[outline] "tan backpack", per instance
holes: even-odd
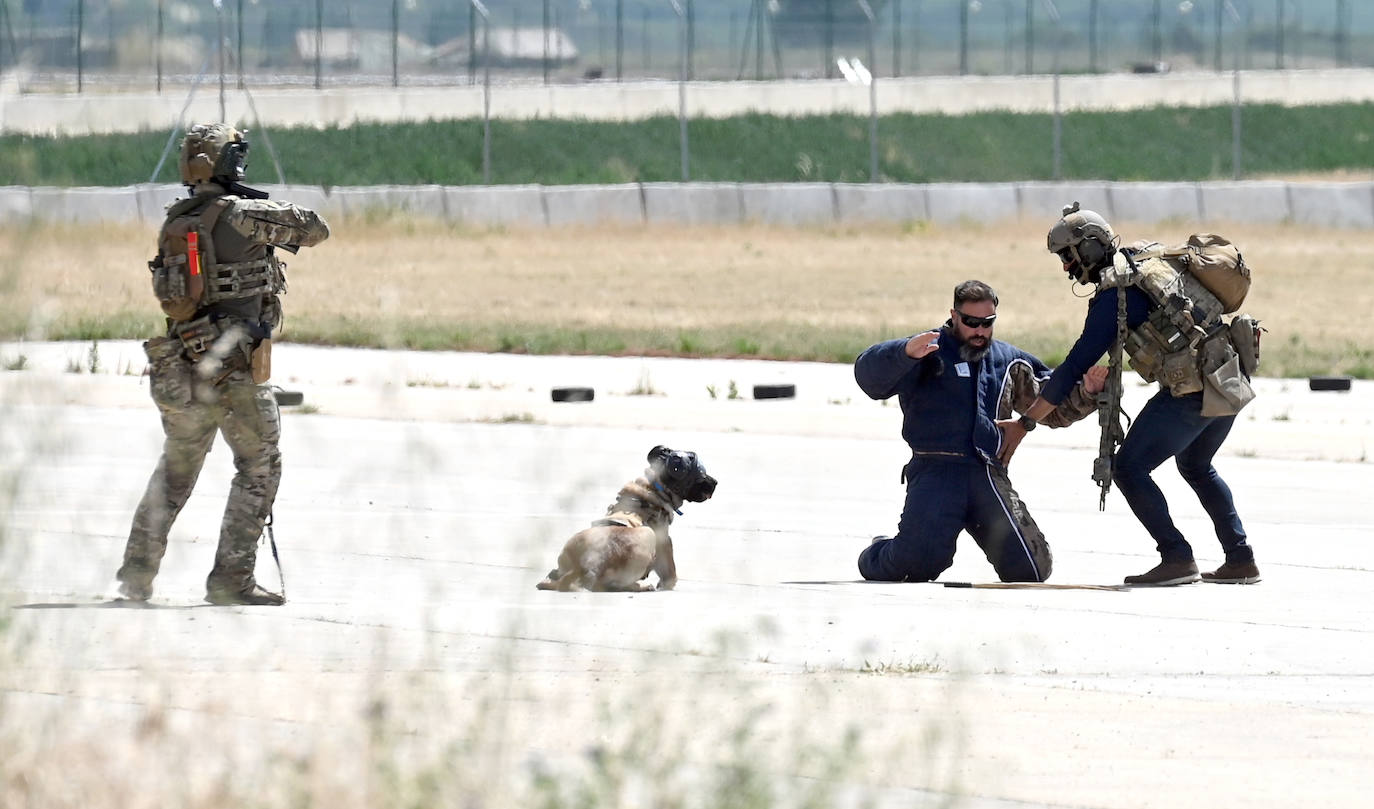
[[[1174,247],[1151,250],[1137,258],[1158,255],[1179,270],[1191,274],[1223,305],[1223,313],[1228,314],[1238,311],[1243,304],[1251,285],[1251,273],[1238,248],[1223,236],[1207,233],[1192,234],[1185,243]]]

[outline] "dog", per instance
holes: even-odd
[[[684,501],[704,502],[713,496],[718,481],[709,475],[694,452],[678,451],[659,445],[647,454],[649,465],[643,476],[626,484],[604,517],[568,539],[558,558],[558,564],[536,588],[543,590],[639,591],[672,590],[677,580],[675,561],[668,528]],[[651,571],[657,574],[657,585],[644,581]]]

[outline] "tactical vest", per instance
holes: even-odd
[[[149,264],[152,275],[153,290],[166,314],[175,321],[187,321],[201,308],[217,302],[273,294],[284,290],[284,272],[271,250],[263,259],[220,264],[213,240],[215,222],[239,197],[228,195],[202,200],[194,198],[172,205],[159,235],[159,253]]]
[[[1204,416],[1233,415],[1255,396],[1246,378],[1258,365],[1259,323],[1247,315],[1238,315],[1228,324],[1222,316],[1238,308],[1248,290],[1248,270],[1244,270],[1244,289],[1238,290],[1235,284],[1222,290],[1229,300],[1222,301],[1191,268],[1188,247],[1169,249],[1153,244],[1135,252],[1118,251],[1112,267],[1103,271],[1100,287],[1124,290],[1132,285],[1146,294],[1151,304],[1147,320],[1125,334],[1123,347],[1135,371],[1147,382],[1159,382],[1175,396],[1204,392]]]

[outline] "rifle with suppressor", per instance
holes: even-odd
[[[1121,408],[1123,364],[1122,353],[1127,334],[1127,315],[1126,286],[1120,284],[1116,285],[1117,300],[1117,335],[1109,351],[1109,374],[1104,388],[1096,396],[1100,429],[1099,453],[1094,463],[1092,477],[1100,489],[1099,511],[1105,511],[1105,502],[1113,480],[1113,467],[1116,450],[1124,439],[1125,433],[1121,422],[1122,412]],[[1134,274],[1136,266],[1129,254],[1123,253]]]

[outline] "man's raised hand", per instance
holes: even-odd
[[[905,352],[911,359],[920,359],[938,350],[938,342],[940,335],[939,330],[932,330],[911,337],[906,344]]]

